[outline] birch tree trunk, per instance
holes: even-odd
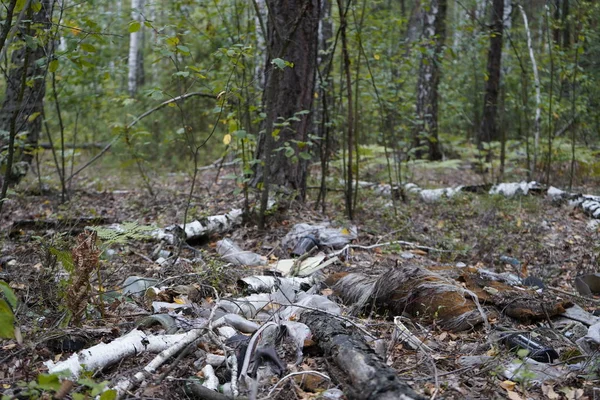
[[[493,0],[491,19],[490,42],[490,47],[488,52],[487,73],[487,79],[485,89],[483,111],[483,116],[478,138],[478,143],[480,147],[483,142],[489,142],[500,138],[497,122],[498,108],[498,102],[500,86],[503,33],[504,0]]]
[[[429,160],[440,160],[442,156],[438,136],[438,89],[440,78],[440,62],[439,58],[445,41],[446,27],[447,0],[431,0],[429,9],[423,11],[423,28],[422,39],[426,49],[421,56],[417,89],[417,97],[416,110],[417,124],[413,131],[413,146],[416,150],[416,157],[420,159],[424,153],[420,150],[423,140],[427,143]]]
[[[527,44],[532,65],[534,80],[536,107],[534,123],[534,142],[533,165],[529,166],[532,176],[535,171],[537,162],[537,156],[539,149],[540,128],[541,116],[541,98],[540,83],[535,55],[534,55],[531,37],[531,33],[529,27],[527,15],[525,11],[521,5],[518,6],[521,12],[527,37]]]
[[[136,31],[130,33],[129,53],[128,62],[128,91],[131,97],[136,95],[138,88],[138,84],[141,78],[142,54],[142,27]],[[131,6],[132,8],[131,13],[132,19],[142,24],[143,22],[142,14],[143,12],[144,0],[131,0]]]

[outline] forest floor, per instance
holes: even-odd
[[[368,190],[359,190],[354,224],[358,227],[358,238],[352,243],[366,246],[400,240],[431,248],[425,251],[397,243],[370,249],[353,249],[342,262],[334,263],[321,271],[325,277],[338,272],[357,272],[374,276],[402,265],[462,267],[469,266],[520,275],[521,269],[503,261],[502,256],[511,257],[526,265],[529,275],[539,277],[547,287],[558,289],[553,295],[572,301],[592,313],[598,306],[598,300],[565,295],[576,292],[572,283],[576,276],[598,272],[600,263],[600,225],[580,210],[552,202],[543,195],[518,196],[513,198],[466,193],[430,204],[410,196],[393,207],[389,198],[381,197]],[[72,223],[79,218],[104,218],[108,222],[136,221],[140,224],[164,227],[183,221],[191,182],[188,175],[172,174],[153,181],[154,196],[122,177],[108,176],[102,178],[78,177],[69,202],[61,204],[60,193],[54,190],[40,193],[34,179],[18,188],[4,205],[0,243],[0,279],[10,283],[20,301],[17,318],[24,340],[22,345],[11,339],[0,342],[0,389],[13,394],[19,382],[35,382],[37,375],[48,370],[42,363],[47,360],[59,361],[69,357],[61,332],[73,333],[72,327],[60,327],[64,311],[64,274],[52,249],[68,250],[74,246],[74,234],[81,230]],[[496,367],[460,364],[460,356],[483,354],[505,359],[516,355],[500,345],[493,350],[486,346],[488,335],[483,326],[461,332],[448,332],[436,324],[420,323],[419,318],[412,318],[413,333],[435,350],[431,353],[417,351],[398,342],[387,348],[386,361],[416,392],[429,398],[594,399],[600,396],[598,378],[571,373],[538,384],[535,380],[512,382],[501,375]],[[152,256],[157,244],[151,241],[131,240],[104,248],[100,263],[101,284],[94,278],[91,286],[108,291],[119,291],[126,277],[135,275],[169,281],[168,286],[201,284],[213,286],[223,298],[241,296],[238,278],[264,273],[264,267],[239,267],[220,261],[214,243],[222,237],[211,236],[208,240],[190,244],[201,251],[203,263],[188,262],[157,264]],[[269,213],[265,231],[260,233],[254,223],[246,223],[226,234],[244,249],[275,259],[290,257],[279,243],[295,224],[329,222],[337,226],[350,226],[344,215],[342,194],[334,189],[328,193],[326,210],[315,209],[316,190],[310,189],[307,204],[281,202]],[[215,182],[216,170],[205,170],[199,179],[188,210],[189,220],[226,213],[243,206],[243,199],[234,181],[221,179]],[[169,374],[172,378],[135,391],[137,398],[185,398],[180,380],[197,375],[192,354],[181,360]],[[131,327],[135,317],[103,318],[90,312],[79,332],[88,330],[85,348],[124,335]],[[481,176],[466,169],[458,171],[418,171],[413,175],[416,182],[428,187],[443,187],[482,182]],[[382,313],[370,312],[352,318],[374,336],[390,342],[395,324]],[[140,370],[154,355],[143,354],[94,374],[93,379],[98,382]],[[312,398],[328,386],[322,384],[316,389],[297,383],[275,398]],[[328,363],[320,353],[307,353],[302,364],[293,368],[317,370],[327,374]],[[529,332],[544,322],[518,322],[503,316],[491,321],[492,327],[502,325]],[[54,226],[14,225],[24,220],[57,221]],[[184,247],[180,256],[189,261],[195,257],[193,250]],[[591,186],[581,188],[586,194],[598,194]],[[230,172],[220,171],[221,177]]]

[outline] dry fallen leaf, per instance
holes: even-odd
[[[552,386],[548,385],[542,384],[542,391],[545,396],[550,400],[556,400],[560,399],[560,395],[555,392]]]
[[[564,387],[559,390],[559,391],[563,393],[568,400],[576,400],[581,399],[584,393],[583,389],[574,389],[570,387]]]
[[[506,380],[500,383],[500,387],[508,391],[512,391],[514,390],[516,386],[516,382],[510,381],[511,380]]]
[[[516,392],[512,391],[507,391],[507,397],[511,400],[523,400],[523,397]]]

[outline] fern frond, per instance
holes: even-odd
[[[156,229],[154,226],[141,225],[136,222],[123,222],[125,223],[108,226],[93,226],[86,228],[96,232],[98,238],[108,245],[113,244],[124,244],[131,240],[145,240],[150,238],[150,232]]]

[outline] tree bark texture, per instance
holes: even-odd
[[[500,86],[503,33],[504,0],[493,0],[491,20],[490,47],[488,52],[487,73],[487,78],[485,88],[483,111],[483,116],[478,139],[479,144],[495,140],[499,140],[500,136],[497,124],[498,106],[498,102]]]
[[[269,58],[266,64],[266,87],[263,97],[263,106],[267,115],[257,147],[257,159],[261,160],[253,183],[264,182],[266,169],[269,176],[268,181],[272,184],[284,186],[297,192],[299,198],[304,198],[306,190],[306,169],[307,163],[298,157],[297,161],[287,156],[285,151],[276,149],[286,146],[292,147],[296,156],[303,150],[298,148],[297,141],[303,142],[307,141],[311,118],[308,114],[298,115],[299,121],[290,121],[289,126],[278,127],[277,124],[293,117],[295,113],[305,110],[311,110],[314,94],[314,87],[318,44],[319,0],[267,0],[268,16],[267,29]],[[271,62],[278,57],[294,65],[280,70]],[[269,142],[274,129],[280,129],[277,135],[278,139],[270,147]]]
[[[424,398],[417,394],[405,383],[400,381],[395,371],[376,355],[360,335],[354,334],[339,321],[326,314],[318,312],[304,312],[299,320],[309,327],[319,346],[333,362],[338,370],[330,372],[333,378],[341,384],[348,399],[353,400],[419,400]]]
[[[14,11],[16,4],[16,0],[11,0],[7,6],[6,4],[6,15],[4,19],[2,28],[0,30],[0,52],[4,46],[10,30],[12,26],[12,22]]]
[[[8,184],[17,184],[26,173],[33,156],[31,149],[37,145],[42,124],[42,111],[45,92],[46,69],[47,63],[39,62],[43,58],[51,59],[50,51],[52,47],[50,42],[51,0],[43,0],[39,11],[32,14],[30,28],[25,23],[19,30],[15,38],[15,42],[22,42],[22,47],[13,51],[6,81],[6,86],[4,99],[0,113],[0,131],[5,131],[0,136],[0,151],[4,152],[5,148],[10,147],[10,142],[14,142],[14,151],[11,164],[12,168],[8,175]],[[30,44],[25,45],[24,35],[33,36],[35,40],[29,40]],[[8,161],[2,160],[3,165]]]
[[[413,148],[416,148],[416,157],[421,159],[423,152],[419,149],[424,139],[427,143],[429,160],[440,160],[442,155],[438,137],[438,90],[440,79],[440,64],[439,59],[445,41],[446,29],[447,0],[431,0],[429,8],[423,11],[423,28],[422,39],[424,43],[425,49],[421,56],[418,82],[417,87],[417,100],[416,104],[417,124],[413,132]]]
[[[143,68],[142,37],[143,31],[141,26],[140,29],[135,32],[130,33],[130,38],[128,62],[128,91],[130,96],[134,96],[137,92],[141,79]],[[132,8],[131,12],[133,20],[143,24],[143,20],[142,16],[144,4],[144,0],[132,0],[131,3]]]

